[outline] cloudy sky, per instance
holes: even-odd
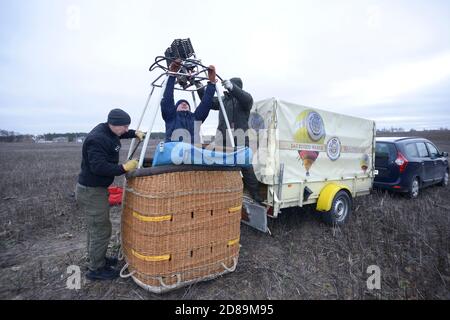
[[[129,112],[133,119],[132,127],[136,125],[150,89],[150,83],[158,74],[148,72],[148,66],[177,38],[190,38],[197,54],[204,64],[215,64],[219,75],[224,78],[239,76],[244,79],[244,88],[250,92],[256,101],[272,97],[308,106],[375,120],[378,128],[391,126],[416,129],[450,127],[450,1],[400,0],[373,1],[367,0],[276,1],[260,0],[183,1],[55,0],[0,0],[0,128],[25,133],[88,131],[98,123],[105,121],[109,109],[120,107]],[[217,124],[217,112],[212,112],[204,127],[206,132],[211,132]],[[163,131],[164,125],[159,115],[153,131]]]

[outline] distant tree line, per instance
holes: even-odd
[[[21,134],[13,131],[1,130],[0,131],[0,142],[30,142],[34,141],[34,136],[29,134]]]
[[[53,139],[63,137],[68,139],[68,142],[73,142],[77,140],[75,139],[87,137],[87,133],[81,132],[76,132],[74,133],[48,133],[41,135],[36,136],[37,140],[53,141]]]
[[[411,129],[408,131],[401,127],[391,127],[389,128],[385,128],[377,129],[377,132],[384,133],[405,132],[418,132],[418,130],[412,129]],[[438,129],[425,129],[421,131],[445,131],[450,130],[446,127],[441,127]]]
[[[40,135],[21,134],[17,132],[4,130],[0,130],[0,142],[30,142],[42,140],[47,141],[52,141],[56,138],[67,138],[69,142],[76,142],[77,139],[82,138],[84,139],[88,134],[84,132],[66,133],[47,133]],[[165,132],[152,132],[150,138],[152,139],[156,139],[160,140],[165,138]]]

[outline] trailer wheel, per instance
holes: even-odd
[[[344,190],[340,190],[335,196],[333,200],[332,205],[330,210],[322,213],[322,218],[327,224],[334,225],[343,225],[347,220],[351,213],[352,207],[352,200],[348,193]]]

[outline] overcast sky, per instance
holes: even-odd
[[[127,111],[133,119],[131,127],[136,125],[150,89],[150,83],[158,74],[147,71],[156,56],[161,55],[175,38],[190,38],[197,54],[204,64],[214,64],[222,78],[242,77],[245,89],[253,95],[255,101],[275,97],[294,103],[375,120],[378,127],[429,128],[450,127],[450,1],[400,0],[375,1],[363,0],[294,1],[272,0],[171,1],[57,0],[0,0],[0,128],[25,133],[89,131],[99,122],[104,122],[110,109],[120,107]],[[208,134],[217,126],[217,112],[212,112],[204,126]],[[163,131],[163,121],[159,115],[153,131]]]

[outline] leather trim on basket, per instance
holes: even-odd
[[[242,167],[232,166],[215,166],[193,165],[168,165],[166,166],[150,167],[137,169],[133,171],[126,174],[126,178],[130,178],[156,175],[175,172],[200,171],[240,171]]]

